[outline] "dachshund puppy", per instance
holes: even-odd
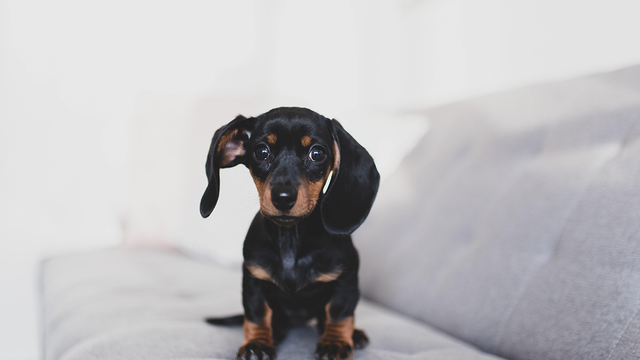
[[[206,218],[212,213],[219,196],[219,169],[243,164],[248,168],[258,190],[260,209],[249,229],[244,243],[243,294],[244,316],[235,317],[235,321],[242,321],[245,339],[237,354],[237,359],[248,360],[254,355],[261,360],[275,358],[275,344],[284,338],[287,328],[306,324],[315,317],[321,335],[315,351],[319,359],[350,359],[354,349],[365,347],[368,341],[364,332],[354,327],[354,310],[359,299],[358,278],[359,258],[350,236],[365,220],[375,199],[379,183],[379,174],[370,154],[348,134],[339,123],[305,108],[277,108],[257,117],[247,118],[240,115],[217,131],[213,137],[206,164],[208,183],[200,204],[201,215]],[[233,318],[207,319],[210,324],[230,324]],[[322,189],[330,181],[326,194]]]

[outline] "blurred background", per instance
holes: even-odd
[[[234,266],[240,263],[243,235],[258,206],[254,187],[244,168],[223,170],[221,200],[210,219],[199,218],[198,201],[206,185],[204,162],[212,133],[239,113],[254,116],[278,106],[305,106],[338,120],[373,154],[384,179],[428,129],[428,120],[419,114],[422,109],[473,96],[531,84],[610,70],[640,63],[640,2],[632,0],[396,0],[344,0],[124,1],[109,2],[0,0],[0,359],[37,359],[40,351],[38,284],[40,260],[57,254],[116,246],[152,246],[179,249],[193,255]]]

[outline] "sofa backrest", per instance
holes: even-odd
[[[354,236],[361,258],[360,284],[363,296],[419,319],[490,352],[512,359],[619,359],[640,358],[640,160],[640,65],[619,71],[496,94],[430,110],[431,127],[426,136],[402,163],[397,171],[382,184],[370,217]]]

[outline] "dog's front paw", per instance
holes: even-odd
[[[274,360],[276,356],[275,348],[271,346],[264,344],[260,342],[250,342],[241,347],[238,351],[236,359],[239,360]]]
[[[318,342],[315,353],[318,360],[339,360],[350,359],[353,353],[353,346],[346,342],[335,339],[336,340],[328,340],[322,339]]]

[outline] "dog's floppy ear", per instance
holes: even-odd
[[[338,121],[331,120],[330,125],[334,141],[334,156],[336,160],[330,185],[321,203],[321,215],[324,227],[331,235],[342,236],[349,235],[361,225],[368,215],[376,196],[380,178],[373,159],[367,151],[348,133],[344,129]]]
[[[249,118],[239,115],[229,123],[216,131],[212,140],[207,158],[206,167],[206,173],[208,180],[208,185],[201,200],[200,207],[200,212],[203,217],[208,217],[215,207],[219,196],[219,169],[234,166],[241,163],[246,163],[247,155],[244,145],[246,141],[250,138],[252,129],[255,124],[255,118]]]

